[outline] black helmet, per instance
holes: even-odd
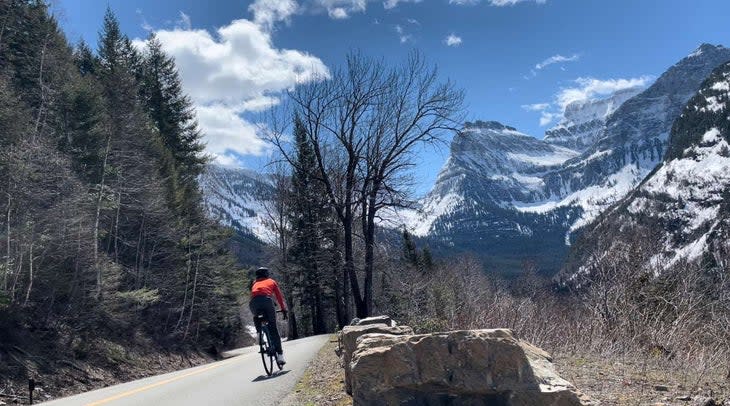
[[[255,273],[256,278],[265,278],[269,277],[269,269],[265,267],[261,267],[257,269]]]

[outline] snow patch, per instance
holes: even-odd
[[[507,156],[511,159],[528,163],[533,165],[545,167],[548,166],[556,166],[561,164],[568,160],[577,156],[579,152],[566,148],[556,147],[554,153],[550,154],[536,155],[532,155],[520,153],[507,153]]]
[[[720,102],[719,98],[716,96],[707,97],[707,105],[699,110],[703,112],[708,111],[717,112],[721,110],[725,109],[726,104],[724,102]]]
[[[463,197],[455,193],[450,193],[439,199],[428,199],[420,210],[406,209],[391,211],[383,214],[384,221],[404,226],[414,235],[420,237],[427,236],[430,231],[433,224],[438,218],[451,212],[463,203]]]
[[[711,89],[719,91],[730,91],[730,82],[726,81],[720,81],[722,82],[717,82],[712,85]]]
[[[703,135],[702,140],[703,143],[714,143],[719,141],[720,131],[716,128],[712,128]]]

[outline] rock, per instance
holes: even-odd
[[[386,324],[368,324],[364,325],[345,326],[341,332],[340,337],[342,345],[342,353],[345,369],[345,385],[347,393],[351,394],[350,365],[352,355],[356,348],[358,338],[365,334],[376,333],[396,335],[409,334],[413,334],[413,330],[407,326],[398,326],[392,327]]]
[[[398,324],[389,317],[390,316],[384,315],[379,316],[375,316],[362,319],[356,318],[352,320],[351,325],[360,325],[381,324],[385,324],[389,326],[393,327]]]
[[[359,340],[350,365],[353,400],[355,405],[505,405],[516,406],[539,405],[564,406],[592,404],[568,382],[557,375],[548,353],[526,342],[516,339],[510,330],[504,329],[458,331],[419,335],[405,335],[371,334],[363,335]]]
[[[675,398],[676,400],[683,401],[688,401],[692,400],[692,397],[689,395],[685,395],[683,396],[679,396]]]
[[[655,391],[666,392],[670,391],[669,390],[668,386],[664,385],[655,385],[654,388]]]
[[[700,397],[696,399],[695,399],[693,403],[691,404],[694,406],[717,406],[717,402],[712,398],[708,397]]]

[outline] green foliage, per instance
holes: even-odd
[[[406,262],[414,266],[418,265],[419,261],[418,251],[415,243],[412,238],[411,234],[404,228],[402,232],[403,246],[403,257]]]
[[[130,304],[138,308],[146,308],[153,304],[157,303],[160,299],[159,290],[157,289],[142,288],[135,290],[116,293],[117,298]]]

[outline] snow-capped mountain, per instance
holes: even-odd
[[[566,114],[566,119],[542,141],[519,133],[513,128],[494,122],[468,124],[453,139],[449,158],[442,169],[432,190],[423,200],[421,210],[404,214],[407,224],[417,235],[427,236],[436,244],[456,249],[475,251],[499,266],[516,267],[526,259],[534,259],[545,269],[557,270],[576,230],[590,223],[609,207],[632,191],[662,160],[672,124],[712,70],[730,59],[730,49],[705,44],[670,68],[645,90],[632,97],[632,92],[614,95],[606,100],[575,105]]]
[[[552,144],[571,148],[582,152],[593,145],[597,140],[603,129],[607,118],[627,100],[637,95],[643,91],[643,87],[635,87],[618,91],[608,97],[596,100],[576,101],[571,103],[566,106],[563,118],[559,124],[546,132],[544,139]]]
[[[646,266],[658,273],[683,262],[695,262],[704,260],[711,265],[728,258],[730,223],[730,107],[730,63],[726,63],[715,70],[696,95],[689,102],[673,126],[666,157],[662,164],[629,195],[588,228],[577,243],[575,253],[566,270],[567,276],[579,271],[590,271],[591,259],[601,257],[605,252],[596,252],[597,247],[607,253],[622,244],[630,244],[637,234],[648,240],[643,250],[648,251]]]
[[[214,165],[209,165],[206,171],[200,178],[200,183],[204,196],[204,200],[210,216],[224,225],[229,226],[242,235],[255,237],[263,241],[268,241],[271,232],[264,225],[266,211],[265,206],[271,199],[273,195],[273,186],[268,176],[245,169]]]

